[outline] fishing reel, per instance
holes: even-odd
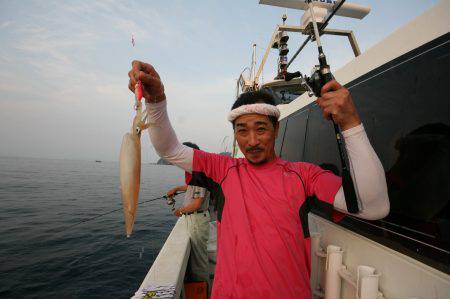
[[[172,206],[171,209],[173,211],[175,210],[175,206],[176,202],[175,197],[176,196],[182,193],[185,193],[185,191],[181,191],[183,192],[175,192],[173,196],[169,196],[165,195],[164,197],[166,200],[166,204],[170,206]]]
[[[300,78],[300,84],[308,93],[309,97],[315,96],[320,98],[322,87],[328,82],[335,78],[329,72],[330,78],[326,78],[321,74],[320,66],[316,65],[313,69],[310,77],[305,76],[299,71],[293,73],[285,72],[284,77],[285,81],[289,81],[295,78]]]
[[[175,197],[178,193],[176,193],[172,196],[169,196],[165,195],[164,197],[166,200],[166,204],[169,206],[171,206],[171,210],[172,212],[175,211],[175,206],[176,202]]]
[[[173,211],[175,210],[175,206],[176,202],[174,198],[174,197],[165,196],[166,200],[166,204],[170,206],[172,206],[171,209]]]
[[[313,69],[311,76],[307,79],[307,81],[313,92],[317,97],[321,97],[321,90],[324,85],[334,79],[333,75],[329,72],[327,74],[329,75],[325,75],[324,76],[323,71],[319,65],[316,65]]]

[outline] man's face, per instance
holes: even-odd
[[[278,134],[278,124],[274,127],[268,116],[257,114],[246,114],[237,118],[234,123],[234,131],[235,137],[241,151],[249,162],[253,164],[262,164],[272,160],[275,158],[274,144]]]

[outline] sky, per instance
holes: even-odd
[[[257,0],[201,1],[149,1],[30,1],[0,1],[0,156],[17,156],[43,158],[117,161],[123,134],[130,130],[133,113],[134,96],[128,89],[128,73],[133,59],[151,63],[159,73],[164,83],[168,102],[169,117],[180,141],[193,141],[205,150],[215,152],[231,149],[232,129],[226,118],[236,95],[236,81],[243,68],[251,65],[252,43],[257,43],[257,66],[276,26],[281,23],[281,15],[287,11],[287,24],[299,25],[302,11],[259,5]],[[371,13],[362,20],[335,17],[327,28],[352,29],[363,52],[435,4],[433,0],[409,0],[385,1],[355,0],[351,2],[371,6]],[[345,38],[323,37],[322,44],[332,69],[338,69],[352,59],[352,51]],[[311,43],[291,66],[291,71],[300,70],[307,75],[317,61],[317,49]],[[142,137],[142,162],[154,162],[158,159],[146,132]],[[275,77],[277,52],[272,50],[263,73],[262,80],[266,81]],[[291,34],[289,44],[292,55],[306,36]],[[132,33],[135,37],[135,48],[131,43]]]

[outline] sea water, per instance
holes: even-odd
[[[67,227],[95,216],[121,207],[119,171],[117,162],[76,161],[24,158],[8,158],[0,157],[0,298],[129,298],[137,290],[171,230],[176,219],[163,199],[138,206],[138,212],[133,234],[130,238],[126,238],[122,210],[70,228]],[[142,164],[140,202],[164,195],[167,190],[176,185],[183,184],[184,174],[179,168],[169,166]],[[183,200],[178,195],[178,204]]]

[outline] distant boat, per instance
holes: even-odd
[[[103,162],[100,160],[95,160],[95,162],[99,163]]]

